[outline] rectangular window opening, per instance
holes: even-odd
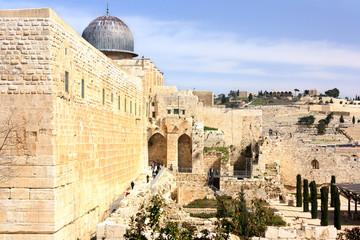
[[[185,110],[182,110],[182,114],[185,115]]]
[[[103,97],[102,95],[102,102],[104,106],[105,104],[105,89],[103,89],[102,93]]]
[[[69,74],[66,70],[65,73],[65,92],[69,92]]]
[[[167,114],[171,114],[171,110],[169,108],[167,111]]]
[[[156,104],[153,102],[151,102],[151,106],[154,106]]]
[[[174,109],[174,114],[179,114],[179,109]]]
[[[155,118],[155,112],[152,112],[152,117]]]
[[[81,97],[84,98],[85,93],[84,90],[85,92],[84,79],[81,79]]]

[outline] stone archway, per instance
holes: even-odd
[[[319,163],[316,159],[312,161],[311,164],[312,169],[319,169]]]
[[[191,172],[192,166],[192,141],[190,137],[188,135],[184,134],[180,136],[178,140],[178,165],[179,171],[184,172]]]
[[[159,133],[154,133],[156,134],[152,135],[148,142],[148,153],[149,165],[155,163],[163,165],[167,164],[167,142],[165,137]]]

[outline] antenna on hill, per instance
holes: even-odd
[[[109,3],[107,3],[107,15],[109,15]]]

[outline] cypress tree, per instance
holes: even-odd
[[[296,205],[297,207],[301,207],[302,205],[302,199],[301,186],[302,188],[301,176],[299,173],[297,176],[297,183],[296,198]]]
[[[325,186],[321,188],[321,226],[328,226],[328,194],[327,187]]]
[[[309,212],[309,190],[308,181],[309,180],[305,179],[303,181],[303,203],[304,201],[303,210],[305,212]]]
[[[334,184],[336,181],[335,177],[333,174],[331,177],[331,203],[330,205],[331,207],[335,207],[335,196],[336,186],[334,186]]]
[[[335,197],[335,201],[334,218],[334,225],[336,228],[336,229],[340,230],[341,228],[341,221],[340,204],[340,198],[338,190],[336,188]]]
[[[315,181],[313,181],[310,183],[311,199],[311,213],[312,219],[316,219],[317,217],[317,190]]]

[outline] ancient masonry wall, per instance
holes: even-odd
[[[303,178],[306,178],[310,181],[315,180],[317,184],[328,184],[331,179],[331,175],[335,175],[337,183],[355,183],[360,181],[358,170],[360,166],[360,148],[353,148],[349,147],[345,148],[337,147],[321,147],[314,145],[304,144],[301,139],[293,138],[267,137],[260,149],[261,152],[259,158],[264,162],[266,166],[270,166],[274,164],[280,166],[280,170],[281,182],[286,186],[295,189],[296,185],[296,175],[301,174]],[[316,161],[320,164],[318,169],[313,169],[312,161]],[[265,169],[265,175],[268,170]]]
[[[0,234],[28,238],[35,235],[37,239],[88,239],[94,235],[97,223],[105,218],[111,202],[127,188],[130,181],[136,178],[142,169],[142,145],[137,143],[143,141],[142,115],[139,110],[142,93],[141,80],[129,76],[114,62],[94,48],[72,30],[51,9],[37,9],[33,10],[22,10],[0,11],[0,25],[2,29],[1,50],[5,59],[0,70],[2,75],[1,90],[1,110],[7,113],[14,105],[26,120],[23,130],[26,144],[17,150],[17,166],[11,167],[17,175],[6,182],[1,182],[0,197]],[[65,78],[68,78],[68,91],[65,90]]]
[[[258,140],[261,135],[262,127],[262,110],[241,110],[223,109],[208,107],[199,108],[199,115],[203,120],[205,126],[218,128],[224,132],[224,140],[227,146],[233,145],[246,147],[249,144],[254,142]]]

